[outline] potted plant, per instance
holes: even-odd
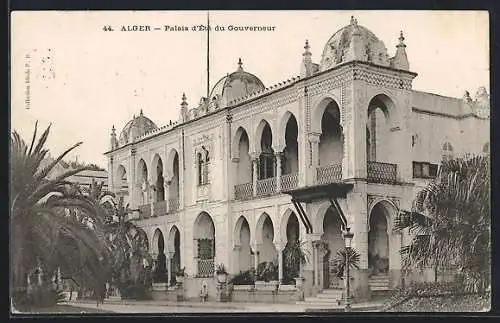
[[[304,264],[308,261],[308,255],[307,251],[304,247],[305,242],[301,242],[301,241],[297,239],[288,242],[283,252],[284,254],[284,266],[286,270],[287,274],[291,278],[295,279],[295,283],[297,288],[301,287],[304,279],[300,274],[300,266]]]
[[[219,282],[221,283],[225,283],[227,279],[227,276],[228,274],[224,264],[220,263],[222,264],[218,264],[215,269],[215,273]]]
[[[185,276],[185,267],[178,269],[175,274],[176,278],[176,282],[180,284],[182,284]]]

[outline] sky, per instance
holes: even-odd
[[[185,93],[190,107],[196,106],[202,96],[206,95],[207,80],[206,31],[193,31],[192,26],[206,24],[207,13],[200,11],[61,12],[13,12],[11,19],[11,130],[17,130],[26,141],[31,140],[36,120],[40,130],[52,124],[47,146],[54,157],[77,142],[84,141],[67,159],[75,159],[108,167],[104,154],[109,148],[111,128],[115,125],[117,136],[126,123],[142,109],[144,114],[155,122],[159,127],[178,119],[182,93]],[[394,56],[399,32],[403,31],[411,71],[419,73],[413,83],[413,89],[461,98],[467,89],[473,97],[478,87],[484,86],[489,90],[489,17],[486,11],[234,11],[210,11],[210,23],[213,28],[217,25],[227,27],[224,31],[211,31],[210,36],[210,83],[211,88],[223,76],[236,70],[238,58],[242,58],[243,68],[259,77],[267,87],[300,74],[300,67],[305,39],[309,41],[313,62],[319,63],[324,45],[337,30],[348,24],[351,16],[357,18],[358,24],[371,30],[386,46],[389,56]],[[273,31],[229,31],[230,26],[275,26]],[[120,27],[134,25],[150,26],[151,31],[120,31]],[[187,27],[189,31],[165,31],[165,26]],[[104,31],[104,26],[111,26],[115,31]],[[158,32],[153,27],[162,27]]]

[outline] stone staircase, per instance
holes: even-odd
[[[315,309],[334,308],[341,307],[343,303],[342,299],[343,293],[343,289],[325,289],[314,297],[307,297],[302,301],[298,301],[297,304],[308,309]]]
[[[382,297],[390,295],[391,289],[389,277],[388,275],[374,275],[370,277],[369,282],[369,286],[371,291],[372,297]]]

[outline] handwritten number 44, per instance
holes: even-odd
[[[113,28],[111,26],[107,25],[103,27],[103,30],[106,31],[113,31]]]

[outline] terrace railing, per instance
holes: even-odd
[[[276,176],[271,178],[263,179],[257,181],[257,194],[255,194],[259,197],[265,196],[269,196],[274,194],[277,193],[277,180]]]
[[[329,165],[317,168],[317,180],[318,184],[325,184],[339,182],[342,178],[342,164],[331,164],[333,165]]]
[[[281,191],[285,191],[294,189],[298,187],[298,173],[293,173],[289,174],[281,175],[280,182],[280,187]]]
[[[392,183],[396,182],[397,170],[397,164],[384,163],[380,162],[368,161],[367,164],[367,175],[369,181],[379,183]]]
[[[235,192],[235,199],[238,200],[242,200],[251,198],[253,195],[253,183],[251,182],[249,183],[239,184],[234,186]]]

